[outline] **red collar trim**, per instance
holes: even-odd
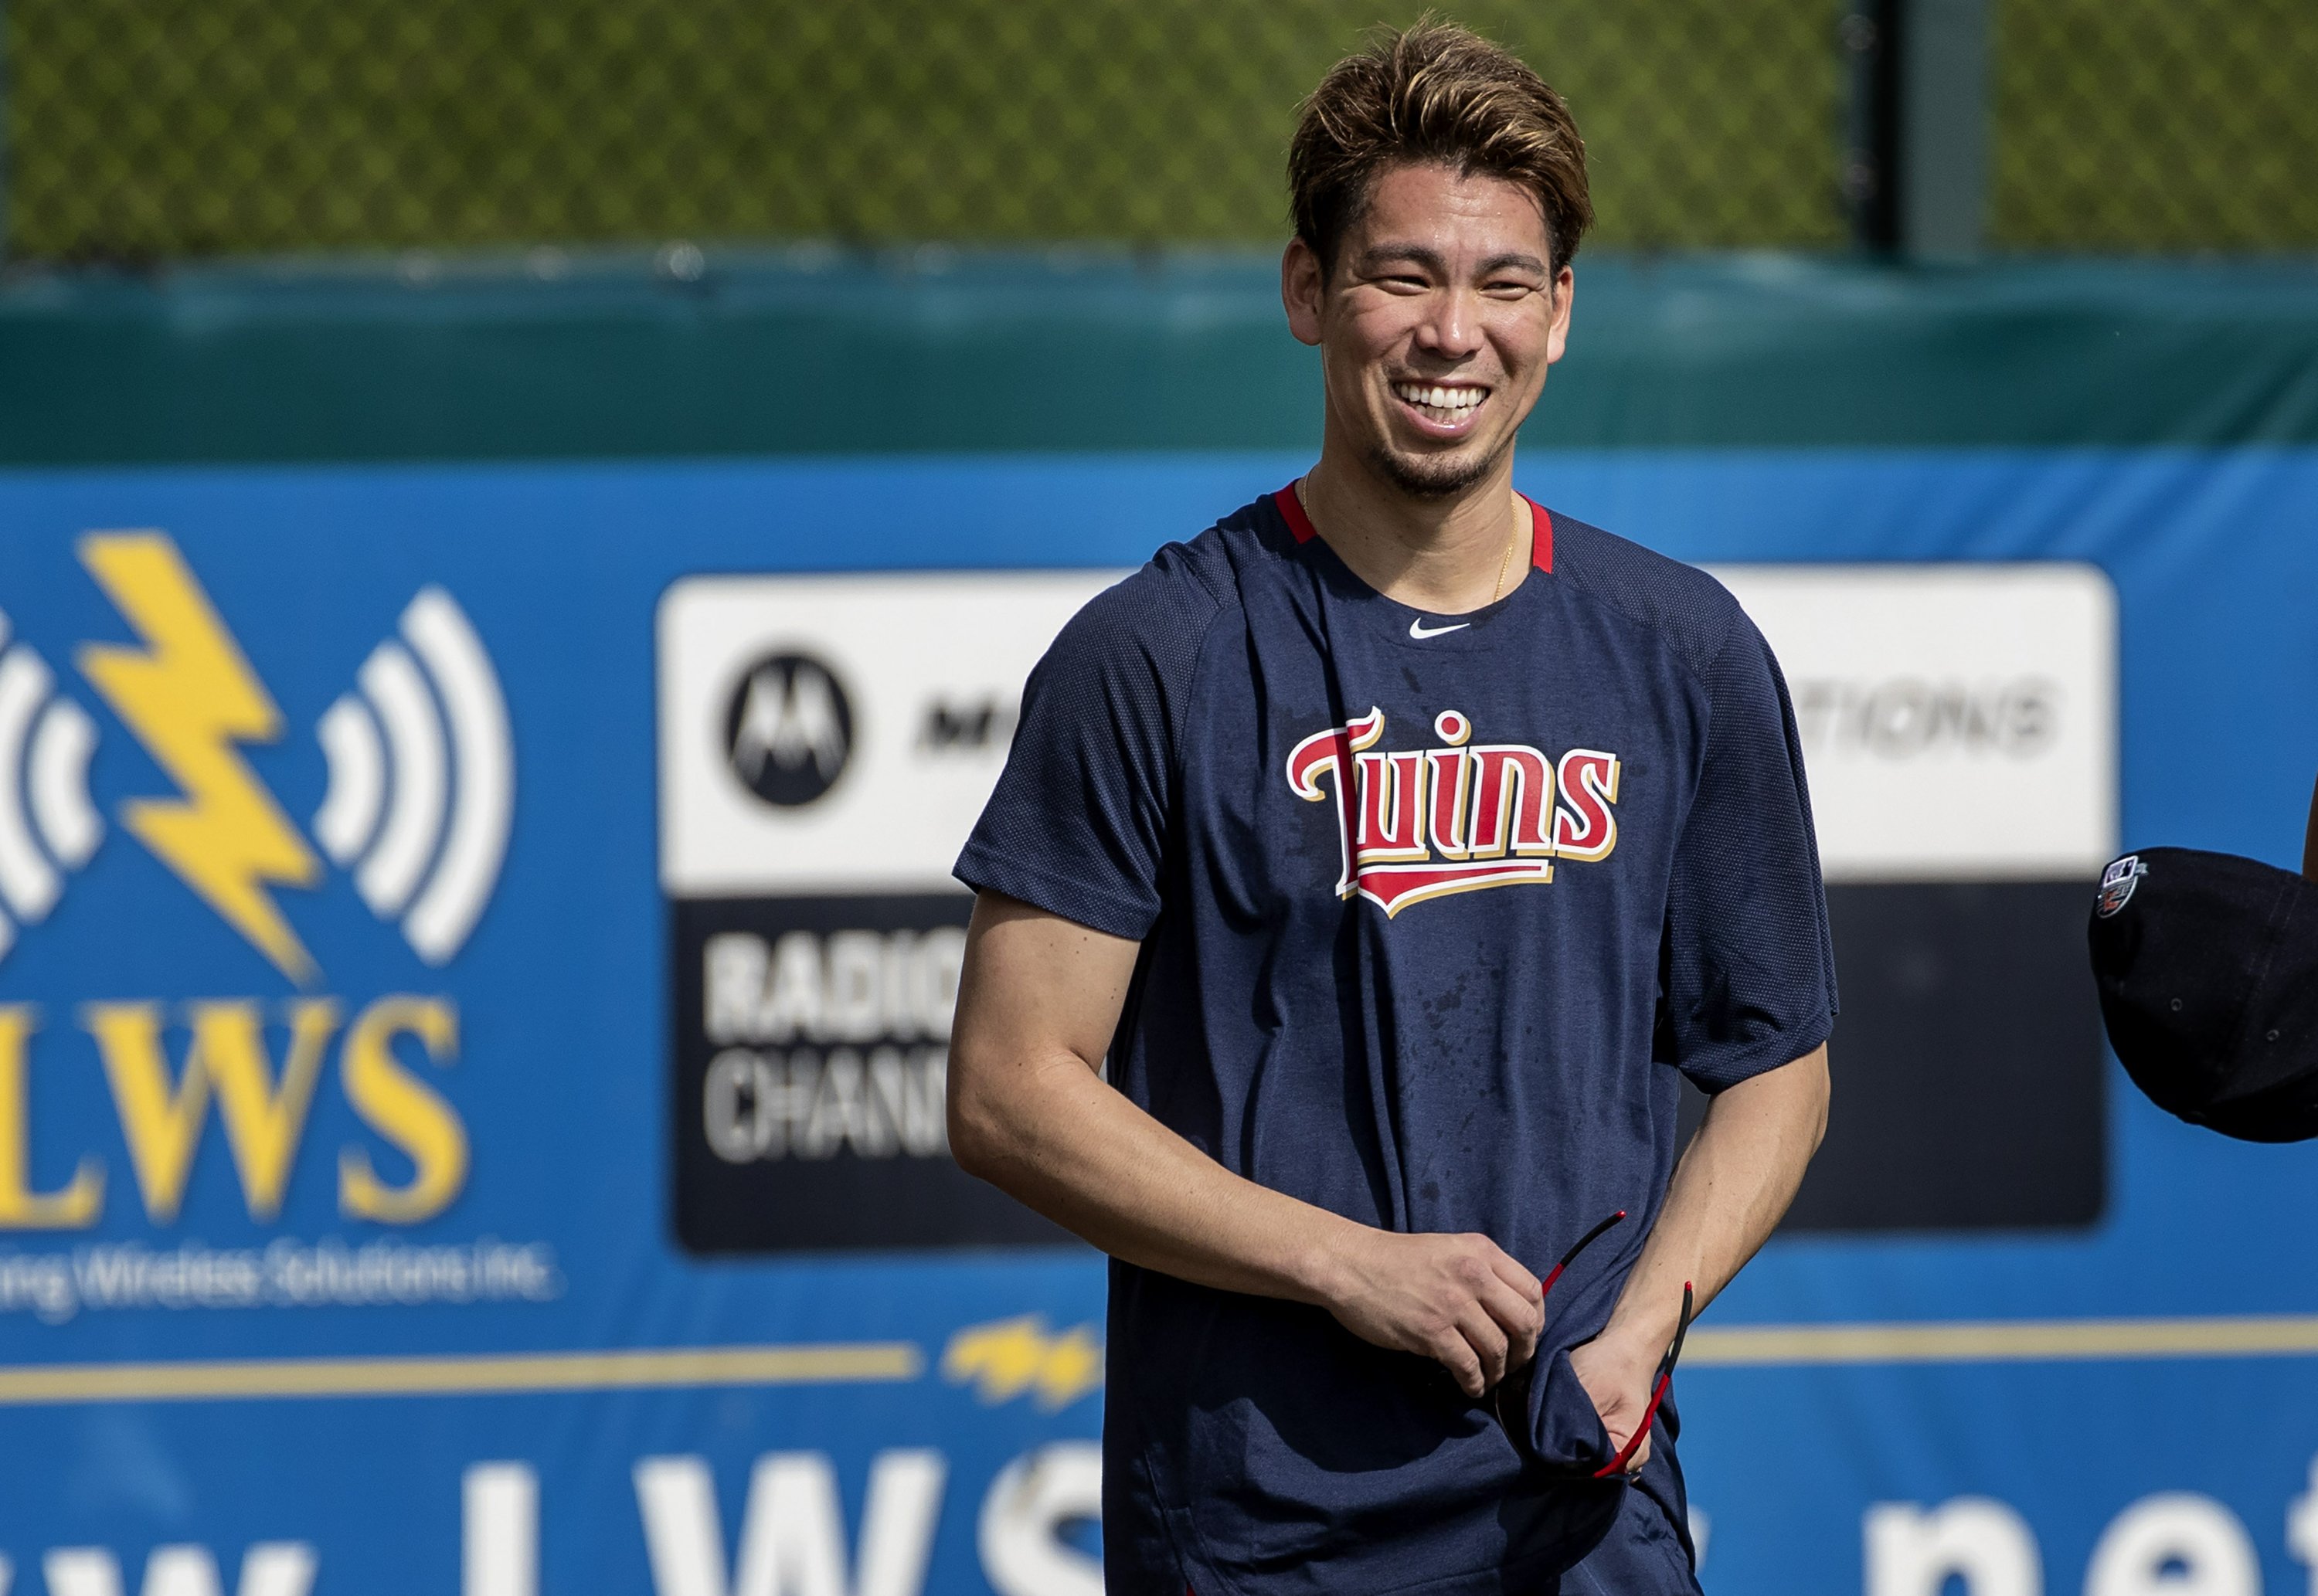
[[[1308,542],[1316,535],[1316,530],[1307,514],[1296,491],[1293,482],[1273,494],[1275,505],[1287,525],[1296,542],[1299,545]]]
[[[1291,483],[1271,496],[1296,543],[1302,546],[1318,534]],[[1529,505],[1532,514],[1532,566],[1550,574],[1553,569],[1554,533],[1550,514],[1542,507],[1523,494],[1524,502]]]
[[[1523,501],[1529,505],[1532,514],[1532,565],[1537,569],[1550,574],[1553,569],[1554,534],[1550,514],[1541,506],[1523,494]]]

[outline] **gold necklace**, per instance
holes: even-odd
[[[1502,595],[1505,576],[1509,565],[1511,551],[1518,538],[1518,523],[1515,528],[1515,537],[1508,540],[1502,551],[1499,569],[1493,588],[1491,603],[1495,603]]]
[[[1493,586],[1491,604],[1495,603],[1502,596],[1512,550],[1520,540],[1520,528],[1517,522],[1514,536],[1508,539],[1501,551],[1500,565]],[[1308,510],[1304,478],[1298,477],[1292,485],[1298,507]]]

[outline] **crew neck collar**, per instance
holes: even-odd
[[[1297,484],[1293,480],[1271,497],[1295,542],[1300,547],[1316,542],[1334,551],[1319,535],[1297,491]],[[1550,575],[1553,569],[1554,528],[1549,510],[1516,489],[1516,494],[1531,509],[1532,526],[1531,566],[1535,569]]]
[[[1490,643],[1496,635],[1488,623],[1523,597],[1532,584],[1518,581],[1509,592],[1474,610],[1456,613],[1423,610],[1386,595],[1363,579],[1317,532],[1290,484],[1270,497],[1299,556],[1319,561],[1331,585],[1353,592],[1374,605],[1388,632],[1396,639],[1434,650],[1458,650]],[[1523,495],[1532,513],[1532,569],[1550,575],[1552,569],[1552,523],[1548,510]]]

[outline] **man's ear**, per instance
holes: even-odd
[[[1546,360],[1549,366],[1559,361],[1566,352],[1568,335],[1574,308],[1574,270],[1565,263],[1558,271],[1553,280],[1552,316],[1549,331]]]
[[[1326,286],[1319,258],[1301,237],[1292,238],[1284,251],[1281,263],[1281,297],[1290,332],[1302,344],[1317,346],[1322,337],[1322,308]]]
[[[2305,879],[2318,882],[2318,788],[2314,788],[2311,812],[2306,829],[2302,873]]]

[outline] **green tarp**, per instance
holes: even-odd
[[[251,267],[132,275],[26,275],[0,287],[0,464],[1313,447],[1319,426],[1314,358],[1285,332],[1271,261],[1250,257],[917,254],[706,257],[693,282],[655,270],[649,258],[582,260],[544,279],[521,267]],[[1909,268],[1833,257],[1581,258],[1573,346],[1529,428],[1532,446],[2056,445],[2318,442],[2318,269],[2308,264],[2038,263]]]

